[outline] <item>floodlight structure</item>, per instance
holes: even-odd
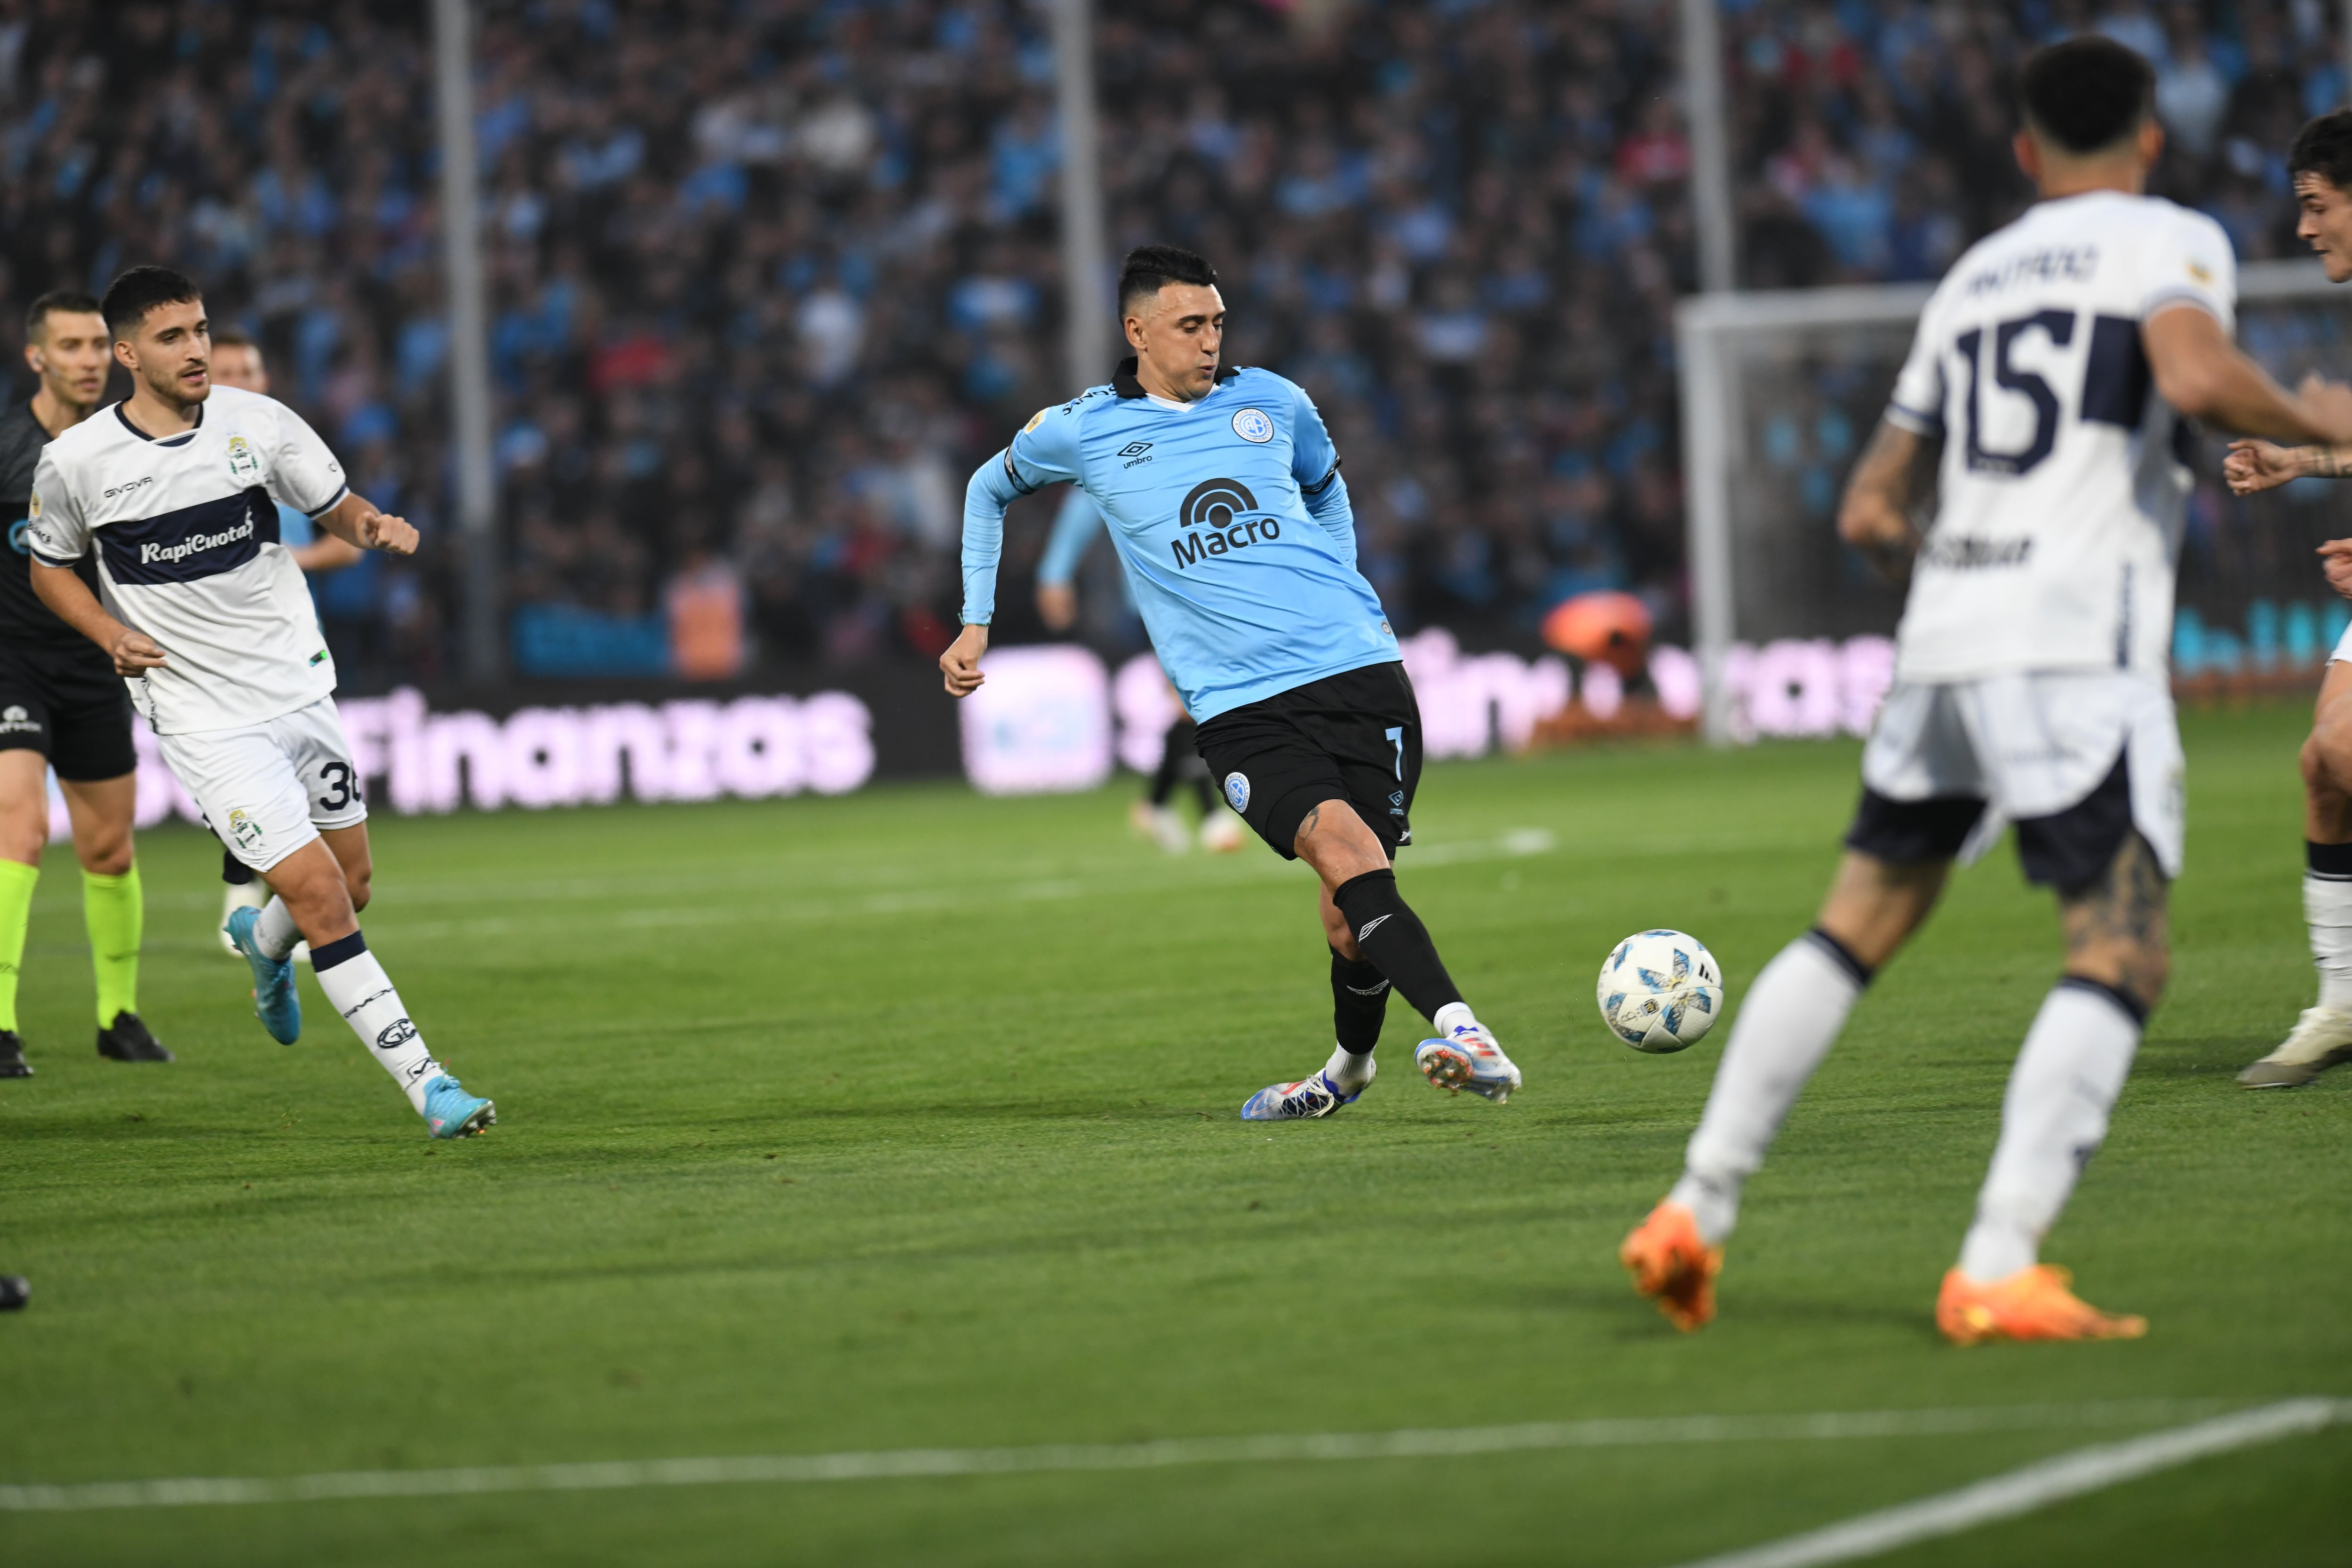
[[[1753,735],[1739,678],[1748,650],[1797,638],[1826,647],[1892,635],[1903,596],[1835,538],[1837,495],[1885,404],[1931,287],[1908,284],[1703,295],[1684,301],[1677,314],[1692,633],[1705,680],[1704,733],[1717,744]],[[2309,553],[2318,541],[2352,532],[2352,488],[2311,480],[2247,500],[2214,500],[2222,440],[2204,432],[2194,458],[2206,489],[2192,508],[2179,601],[2199,621],[2235,626],[2252,614],[2259,644],[2264,616],[2285,616],[2289,632],[2277,657],[2303,659],[2313,637],[2294,630],[2337,616]],[[2340,379],[2352,375],[2352,287],[2331,287],[2315,262],[2250,262],[2239,273],[2239,339],[2286,384],[2313,370]]]

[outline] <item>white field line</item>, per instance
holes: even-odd
[[[1683,1568],[1808,1568],[1874,1556],[1920,1541],[1957,1533],[2209,1457],[2313,1432],[2337,1422],[2352,1422],[2352,1401],[2308,1398],[2284,1401],[2126,1440],[2067,1452],[1956,1490],[1872,1513],[1778,1542],[1689,1563]]]
[[[325,1473],[276,1478],[185,1478],[57,1485],[32,1483],[0,1485],[0,1511],[68,1511],[541,1491],[603,1490],[741,1483],[814,1483],[872,1479],[1148,1469],[1195,1465],[1475,1456],[1498,1453],[1639,1446],[1882,1438],[2130,1426],[2202,1414],[2216,1408],[2216,1401],[2145,1400],[2071,1405],[1806,1414],[1601,1419],[1464,1428],[1184,1438],[1118,1444],[921,1449]],[[2335,1409],[2327,1400],[2302,1404]]]

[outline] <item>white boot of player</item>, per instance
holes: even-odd
[[[2352,1010],[2315,1005],[2304,1011],[2287,1039],[2269,1054],[2239,1073],[2238,1082],[2250,1089],[2291,1088],[2306,1086],[2331,1067],[2352,1060]]]

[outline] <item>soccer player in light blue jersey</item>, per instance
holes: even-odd
[[[1199,838],[1202,847],[1219,853],[1240,850],[1245,837],[1234,815],[1219,809],[1217,795],[1195,745],[1196,725],[1181,709],[1162,737],[1162,755],[1145,796],[1133,804],[1130,826],[1171,854],[1186,852],[1192,837],[1171,803],[1179,784],[1189,784],[1197,795],[1200,813]],[[1104,530],[1103,516],[1083,491],[1074,487],[1066,491],[1038,566],[1035,603],[1041,618],[1051,632],[1065,632],[1076,623],[1077,609],[1075,579],[1078,566]],[[1162,688],[1174,697],[1162,671]]]
[[[1375,1076],[1374,1052],[1391,984],[1437,1026],[1416,1052],[1416,1066],[1437,1087],[1505,1102],[1522,1077],[1462,997],[1421,921],[1401,898],[1392,867],[1396,849],[1410,843],[1409,812],[1422,766],[1419,708],[1378,595],[1356,568],[1352,514],[1338,456],[1316,408],[1299,386],[1268,372],[1220,365],[1225,308],[1208,262],[1172,246],[1133,250],[1123,265],[1118,303],[1133,353],[1105,384],[1037,416],[970,480],[963,532],[964,629],[940,660],[949,692],[961,699],[980,688],[1008,503],[1054,482],[1075,483],[1102,513],[1159,658],[1198,729],[1197,746],[1233,807],[1283,858],[1305,859],[1318,874],[1321,920],[1329,947],[1338,1047],[1321,1070],[1253,1095],[1240,1114],[1266,1121],[1325,1116],[1357,1099]]]

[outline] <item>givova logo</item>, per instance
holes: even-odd
[[[1180,570],[1198,563],[1203,556],[1221,556],[1280,536],[1280,525],[1276,518],[1244,516],[1258,510],[1254,494],[1238,480],[1219,478],[1203,481],[1188,493],[1180,507],[1179,524],[1187,533],[1171,544]]]

